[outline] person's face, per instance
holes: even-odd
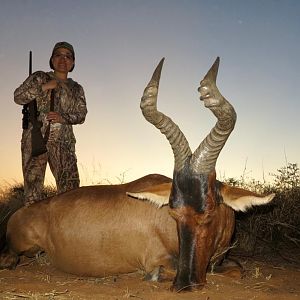
[[[56,49],[52,57],[52,62],[54,70],[58,72],[64,73],[68,73],[72,68],[74,64],[74,61],[72,53],[70,50],[63,48],[60,48]]]

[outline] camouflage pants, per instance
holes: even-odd
[[[29,138],[26,142],[22,142],[22,166],[24,182],[25,205],[29,205],[42,199],[43,197],[42,192],[44,184],[45,175],[47,163],[48,163],[51,171],[56,181],[57,191],[58,194],[75,188],[78,188],[80,183],[74,144],[47,142],[47,152],[37,157],[31,157],[31,142]]]

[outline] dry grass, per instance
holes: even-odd
[[[41,293],[31,292],[23,293],[17,292],[19,293],[13,292],[1,292],[1,299],[13,300],[20,299],[38,300],[45,299],[51,300],[54,299],[70,299],[70,297],[63,297],[70,292],[67,290],[60,292],[53,290],[53,291],[46,293]]]

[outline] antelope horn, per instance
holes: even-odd
[[[172,148],[174,156],[174,170],[178,171],[182,169],[187,158],[187,157],[191,155],[191,151],[187,140],[184,135],[176,124],[168,117],[159,111],[157,109],[157,99],[160,77],[164,59],[164,57],[160,62],[156,68],[150,81],[144,91],[143,96],[141,99],[140,107],[144,116],[146,120],[152,124],[157,128],[165,135],[169,142]]]
[[[215,169],[216,162],[219,155],[228,138],[234,127],[236,120],[236,113],[233,107],[220,93],[216,85],[216,81],[220,59],[218,57],[203,79],[200,83],[200,88],[198,89],[201,95],[200,100],[204,100],[204,105],[210,109],[217,118],[218,120],[214,127],[211,131],[194,152],[191,159],[191,168],[197,173],[209,173]]]
[[[204,79],[212,81],[212,82],[216,83],[217,76],[219,67],[220,59],[218,56],[215,61],[207,73],[204,77]]]

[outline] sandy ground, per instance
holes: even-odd
[[[117,276],[106,278],[89,278],[79,277],[63,273],[57,270],[53,267],[46,260],[40,259],[23,259],[18,267],[14,270],[0,270],[0,299],[111,299],[117,300],[126,299],[139,299],[172,300],[178,299],[183,300],[187,299],[192,300],[236,300],[241,299],[254,300],[266,300],[270,299],[291,300],[300,299],[300,266],[289,265],[282,263],[268,263],[260,261],[241,259],[240,260],[245,270],[243,278],[236,279],[214,274],[208,274],[207,279],[207,285],[201,290],[195,290],[190,292],[176,293],[170,291],[172,280],[166,280],[162,282],[151,282],[143,281],[142,274],[136,273]]]

